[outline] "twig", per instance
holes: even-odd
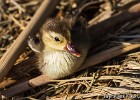
[[[110,34],[108,35],[111,37],[118,38],[122,39],[120,38],[125,39],[136,38],[140,38],[140,35],[126,35],[118,36]]]
[[[25,12],[25,9],[20,6],[16,1],[12,0],[9,1],[14,4],[17,8],[23,12]]]
[[[7,51],[0,60],[0,81],[2,81],[5,76],[11,68],[20,55],[24,50],[26,46],[27,42],[26,44],[27,39],[30,34],[35,34],[38,30],[39,28],[46,19],[53,11],[54,10],[56,5],[58,4],[59,0],[55,0],[55,2],[51,0],[44,0],[44,1],[30,22],[27,26],[26,28],[18,37]]]
[[[27,6],[37,5],[38,3],[38,1],[33,1],[26,3],[22,4],[23,7],[29,7]]]
[[[6,15],[10,17],[10,19],[12,19],[19,27],[20,25],[20,27],[23,31],[25,28],[20,22],[19,24],[19,20],[18,22],[12,15]]]
[[[103,12],[97,16],[92,19],[88,22],[89,26],[87,27],[90,27],[98,23],[99,22],[103,21],[104,18],[104,20],[110,17],[108,16],[111,16],[111,11],[107,11]],[[107,18],[102,16],[107,15],[108,15]]]
[[[16,82],[16,80],[6,79],[8,80],[4,80],[4,81],[0,83],[0,88],[4,88],[4,87],[12,84]]]
[[[0,25],[3,25],[11,23],[13,21],[10,20],[2,21],[2,23],[0,19]]]
[[[92,68],[120,68],[120,65],[109,65],[107,66],[95,66]]]

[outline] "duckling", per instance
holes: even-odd
[[[57,79],[62,78],[74,73],[81,65],[83,62],[87,54],[90,44],[88,35],[86,31],[86,23],[84,19],[83,18],[79,18],[76,23],[72,27],[72,24],[70,24],[70,20],[63,20],[57,19],[53,18],[55,19],[48,19],[41,28],[40,31],[39,38],[40,36],[40,42],[37,44],[32,40],[29,41],[29,45],[32,50],[36,52],[38,60],[38,66],[39,70],[49,78],[52,79]]]

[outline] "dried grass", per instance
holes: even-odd
[[[42,99],[59,100],[66,99],[64,100],[75,99],[101,99],[116,98],[122,95],[126,98],[133,98],[130,96],[140,95],[140,54],[139,49],[132,51],[128,53],[117,57],[95,66],[86,70],[78,72],[66,78],[59,80],[52,80],[51,83],[32,89],[29,91],[25,92],[13,97],[9,98],[9,100],[22,100],[29,99],[33,100]],[[0,58],[4,54],[7,49],[18,36],[19,34],[25,27],[30,20],[42,1],[43,0],[0,0]],[[27,46],[27,48],[17,61],[15,65],[8,75],[2,83],[0,83],[0,89],[3,90],[14,85],[22,82],[36,76],[40,75],[40,74],[36,67],[34,56],[31,50]],[[97,4],[92,7],[94,8],[88,8],[87,12],[83,12],[86,15],[93,12],[89,9],[94,9],[94,13],[90,16],[86,16],[89,21],[89,24],[95,24],[101,22],[101,21],[111,17],[111,16],[120,12],[123,7],[130,2],[132,2],[135,0],[120,0],[122,1],[114,0],[110,0],[102,2],[101,0],[97,0]],[[115,46],[124,43],[130,43],[129,41],[137,37],[140,33],[140,28],[139,30],[140,22],[139,18],[128,22],[121,26],[119,29],[114,31],[116,33],[122,36],[118,36],[110,35],[113,33],[109,33],[110,39],[106,42],[99,48],[95,50],[92,54]],[[54,16],[61,17],[69,10],[78,6],[76,3],[76,1],[80,4],[80,0],[62,0],[60,4],[57,8],[58,12],[54,12]],[[131,41],[135,44],[139,44],[139,41]],[[108,95],[110,97],[104,97]]]

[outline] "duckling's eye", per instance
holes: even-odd
[[[53,38],[55,39],[55,41],[59,42],[61,40],[57,37]]]

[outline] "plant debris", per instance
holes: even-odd
[[[79,71],[74,74],[59,80],[52,80],[51,82],[24,92],[10,98],[8,100],[35,100],[39,99],[56,100],[63,100],[61,99],[69,100],[73,99],[77,100],[81,99],[137,99],[140,95],[140,51],[139,53],[140,47],[140,18],[135,18],[131,20],[121,24],[115,30],[111,29],[104,36],[100,36],[101,41],[99,41],[98,46],[93,44],[94,45],[91,49],[88,55],[89,59],[93,55],[96,60],[98,56],[101,58],[100,61],[94,61],[95,62],[94,66],[90,66],[85,70]],[[13,42],[25,28],[28,23],[32,18],[34,14],[44,0],[0,0],[0,59],[6,51],[11,45]],[[53,14],[50,17],[62,18],[84,4],[88,2],[94,2],[94,4],[89,6],[83,11],[82,16],[88,20],[89,27],[93,26],[120,13],[134,5],[140,3],[140,1],[134,0],[74,0],[60,0],[60,2]],[[21,55],[13,67],[5,78],[3,82],[0,83],[0,92],[16,85],[30,79],[40,75],[40,73],[37,68],[37,64],[35,62],[35,54],[31,51],[29,47],[27,46],[25,51]],[[106,56],[106,58],[102,57]]]

